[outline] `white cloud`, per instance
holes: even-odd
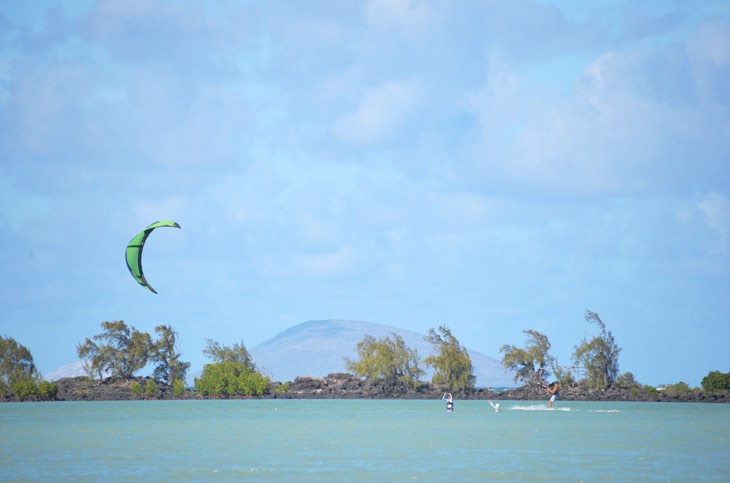
[[[728,253],[728,249],[730,230],[730,200],[721,194],[713,192],[706,195],[701,201],[697,203],[697,207],[702,213],[708,226],[715,232],[716,237],[712,247],[713,253],[723,255]]]
[[[634,47],[603,53],[587,66],[583,76],[568,95],[557,97],[548,104],[537,98],[521,83],[518,70],[504,63],[492,61],[484,87],[470,97],[472,110],[477,117],[480,129],[475,155],[482,165],[482,177],[496,176],[513,187],[557,194],[632,194],[712,186],[723,169],[722,150],[729,148],[727,136],[718,135],[718,116],[726,126],[729,114],[715,103],[697,102],[703,87],[695,82],[697,75],[702,74],[706,85],[714,85],[716,99],[722,104],[718,83],[724,74],[722,70],[710,71],[686,58],[683,44]],[[685,167],[689,162],[694,166],[689,178]]]
[[[359,104],[354,111],[341,116],[335,123],[333,129],[336,135],[342,139],[357,144],[376,144],[401,137],[408,123],[416,113],[421,94],[421,89],[419,83],[414,81],[403,81],[399,82],[389,82],[368,90],[364,94]]]

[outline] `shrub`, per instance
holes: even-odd
[[[139,382],[133,380],[130,387],[132,395],[138,398],[141,396],[142,392],[141,386]]]
[[[642,386],[635,379],[633,374],[629,371],[618,376],[614,382],[614,386],[623,389],[630,389],[639,388]]]
[[[146,383],[145,391],[144,392],[146,397],[155,397],[158,395],[159,391],[157,385],[153,379],[148,379]]]
[[[730,372],[726,373],[722,373],[718,371],[712,371],[701,380],[701,385],[704,390],[711,393],[726,391],[730,391]]]
[[[55,383],[43,380],[38,383],[38,393],[40,398],[46,400],[54,400],[57,394],[58,389]]]
[[[686,395],[692,393],[692,389],[689,385],[684,382],[677,382],[679,383],[664,385],[665,393],[670,396],[679,396]]]
[[[646,385],[643,387],[645,392],[651,397],[657,397],[658,395],[658,391],[655,387]]]
[[[289,391],[291,386],[291,382],[290,381],[286,381],[286,382],[277,387],[275,392],[279,394],[288,392]]]
[[[173,392],[175,396],[180,397],[185,393],[185,385],[182,380],[178,379],[177,379],[173,381]]]
[[[253,370],[243,363],[229,361],[205,365],[201,377],[195,379],[195,387],[198,392],[205,396],[261,395],[265,394],[268,390],[270,382],[268,378]]]
[[[11,391],[16,399],[23,401],[39,397],[38,387],[34,381],[30,378],[26,378],[15,381],[11,386]]]

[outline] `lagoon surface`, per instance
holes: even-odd
[[[486,401],[455,401],[455,411],[447,414],[443,401],[383,400],[185,400],[159,401],[0,403],[0,480],[233,480],[292,481],[444,481],[458,479],[515,481],[541,479],[546,481],[641,480],[674,481],[730,481],[730,404],[584,402],[558,401],[554,410],[546,410],[544,401],[500,401],[502,412],[494,413]]]

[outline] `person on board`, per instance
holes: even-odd
[[[555,381],[546,387],[547,393],[551,395],[550,396],[547,407],[548,409],[552,409],[553,405],[553,403],[556,399],[557,394],[559,389],[559,385],[557,381]]]
[[[490,400],[488,401],[496,413],[499,413],[500,411],[500,404],[498,403],[494,403]]]
[[[446,393],[442,396],[442,400],[446,400],[447,402],[446,409],[447,407],[447,412],[453,412],[453,397],[451,393],[449,392],[450,393]]]

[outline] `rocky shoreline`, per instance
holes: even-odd
[[[440,399],[444,391],[425,383],[415,388],[396,387],[373,384],[358,378],[351,374],[335,373],[322,378],[308,377],[297,377],[294,381],[285,383],[273,382],[268,395],[256,397],[260,399]],[[175,394],[171,386],[153,380],[152,390],[145,391],[149,378],[136,378],[129,380],[117,380],[107,379],[103,381],[92,380],[87,377],[62,378],[55,382],[58,390],[54,400],[61,401],[159,400],[182,399],[207,399],[193,391],[186,391],[182,394]],[[657,402],[699,402],[730,403],[730,393],[706,394],[702,391],[689,391],[683,394],[675,394],[639,387],[627,389],[615,388],[604,390],[593,390],[586,387],[562,387],[558,397],[558,401],[634,401]],[[454,398],[465,400],[547,400],[544,389],[539,388],[521,387],[497,391],[481,388],[468,393],[455,393]],[[7,394],[2,400],[9,401],[14,399]]]

